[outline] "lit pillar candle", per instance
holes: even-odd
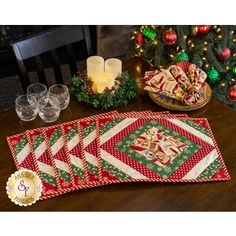
[[[114,58],[110,58],[105,61],[105,71],[106,75],[109,80],[109,81],[112,86],[114,85],[114,81],[116,77],[120,74],[121,74],[122,70],[122,64],[121,60]]]
[[[102,93],[105,89],[106,87],[110,89],[114,86],[114,82],[116,77],[122,72],[122,63],[119,59],[113,58],[111,58],[105,61],[105,64],[103,58],[99,56],[92,56],[87,59],[87,75],[89,79],[93,82],[93,90],[99,93]]]
[[[91,80],[95,82],[101,80],[104,75],[104,59],[102,57],[98,56],[92,56],[87,59],[87,75]]]

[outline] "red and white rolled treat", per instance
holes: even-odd
[[[204,84],[207,77],[206,73],[200,68],[194,64],[190,64],[189,68],[188,69],[188,76],[192,85],[196,90],[200,90],[200,89]]]

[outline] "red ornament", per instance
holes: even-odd
[[[229,89],[228,92],[228,98],[234,102],[236,102],[236,85],[235,85]]]
[[[171,45],[175,44],[177,39],[177,35],[175,31],[170,28],[171,29],[166,30],[163,34],[163,40],[167,45]]]
[[[230,49],[226,47],[226,48],[219,53],[219,57],[221,60],[225,60],[229,59],[229,58],[231,55],[231,50]]]
[[[143,36],[141,32],[138,32],[136,38],[136,40],[139,45],[143,45],[144,41],[144,40]]]
[[[189,69],[190,63],[187,61],[183,61],[179,62],[175,65],[178,66],[186,73],[188,72],[188,67]]]
[[[196,34],[199,36],[202,36],[208,34],[210,30],[210,26],[206,25],[201,25],[197,26],[196,30]]]

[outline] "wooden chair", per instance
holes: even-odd
[[[48,85],[45,74],[44,69],[43,63],[40,55],[46,52],[50,52],[54,74],[57,83],[64,83],[63,78],[60,66],[59,57],[57,51],[58,47],[66,46],[67,57],[70,70],[72,76],[76,73],[77,69],[75,55],[72,44],[79,41],[84,41],[86,49],[87,55],[88,56],[92,54],[92,48],[90,34],[88,26],[59,26],[54,28],[26,38],[17,41],[11,44],[12,49],[18,66],[19,75],[23,89],[26,93],[27,86],[31,84],[30,83],[26,68],[24,62],[24,60],[34,57],[35,59],[38,77],[40,82]]]

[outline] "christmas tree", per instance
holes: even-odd
[[[207,74],[207,81],[212,88],[213,96],[219,100],[235,108],[236,108],[236,81],[236,26],[217,26],[200,25],[190,26],[191,25],[183,26],[162,26],[150,25],[148,26],[138,26],[134,32],[132,38],[135,43],[135,56],[139,56],[150,63],[154,68],[164,68],[172,64],[179,63],[193,63],[201,67]]]

